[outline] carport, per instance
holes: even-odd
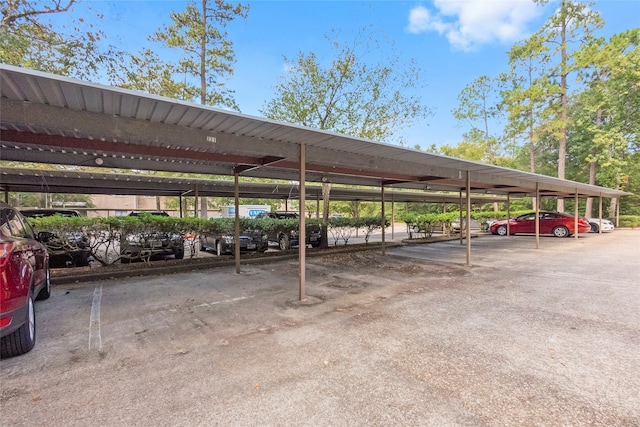
[[[1,64],[0,69],[1,108],[0,113],[1,147],[0,158],[4,160],[82,166],[234,176],[234,198],[239,200],[239,176],[279,179],[298,182],[300,207],[300,240],[305,240],[305,205],[308,183],[327,183],[375,187],[379,188],[379,200],[385,202],[389,189],[402,189],[422,192],[449,191],[465,195],[467,223],[470,223],[471,193],[510,196],[521,196],[566,198],[599,197],[602,218],[602,197],[616,198],[628,194],[621,191],[448,157],[222,110],[190,103],[77,80]],[[305,246],[299,248],[300,274],[300,299],[305,297]],[[470,231],[467,227],[466,243],[467,264],[470,264]],[[384,255],[384,228],[381,248]],[[240,223],[236,220],[236,236]],[[536,248],[540,235],[536,232]]]
[[[104,172],[89,172],[74,170],[47,170],[16,168],[8,168],[0,169],[0,190],[8,201],[8,192],[22,192],[88,194],[170,196],[178,197],[182,208],[184,198],[214,197],[235,198],[235,186],[233,181],[229,180],[194,178],[190,177],[166,177],[158,175]],[[298,200],[300,196],[300,188],[298,182],[263,183],[253,182],[239,182],[238,197],[254,199]],[[450,193],[417,191],[394,189],[386,192],[387,199],[391,200],[392,216],[392,235],[393,237],[394,209],[395,203],[403,203],[460,204],[459,195]],[[381,194],[377,189],[336,186],[331,189],[331,201],[366,202],[379,203]],[[322,198],[322,186],[313,184],[305,186],[306,200],[316,200],[316,218],[320,217],[320,202]],[[499,202],[506,202],[506,198],[493,195],[472,195],[471,204],[483,204]]]

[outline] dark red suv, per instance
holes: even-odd
[[[28,352],[34,347],[36,338],[36,322],[34,306],[34,299],[47,299],[50,295],[49,257],[46,246],[37,241],[32,228],[18,211],[5,203],[0,201],[0,358],[16,356]]]

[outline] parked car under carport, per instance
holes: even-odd
[[[226,254],[230,254],[234,253],[235,247],[235,239],[233,234],[222,234],[214,235],[204,234],[199,236],[200,251],[204,251],[213,250],[219,256]],[[268,248],[268,243],[267,236],[259,232],[246,230],[240,234],[240,253],[251,252],[265,252]]]
[[[588,221],[591,227],[590,232],[597,233],[601,230],[603,232],[612,232],[615,228],[614,223],[607,219],[589,218]]]
[[[553,235],[556,237],[569,237],[575,233],[575,217],[566,213],[552,212],[539,212],[539,234]],[[519,234],[536,234],[535,223],[536,213],[532,212],[518,216],[509,220],[496,221],[490,225],[490,233],[503,236],[508,234],[512,235]],[[578,218],[578,233],[586,233],[591,230],[591,226],[585,218]]]
[[[38,235],[38,240],[42,243],[46,245],[50,256],[50,267],[81,267],[88,266],[91,251],[87,237],[81,233],[75,232],[68,232],[62,237],[45,230],[39,230]],[[41,218],[56,216],[60,216],[66,218],[74,218],[80,216],[79,212],[75,210],[55,208],[42,208],[40,209],[21,209],[20,212],[27,220]]]

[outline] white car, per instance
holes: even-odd
[[[607,219],[589,218],[588,221],[590,223],[591,227],[591,232],[594,233],[598,233],[599,231],[600,226],[600,222],[601,220],[602,228],[602,232],[609,232],[614,231],[615,227],[613,223]]]

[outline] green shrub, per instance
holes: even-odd
[[[631,228],[640,227],[640,216],[634,215],[620,215],[619,220],[619,227],[629,227]],[[615,223],[615,218],[611,219],[610,220]]]

